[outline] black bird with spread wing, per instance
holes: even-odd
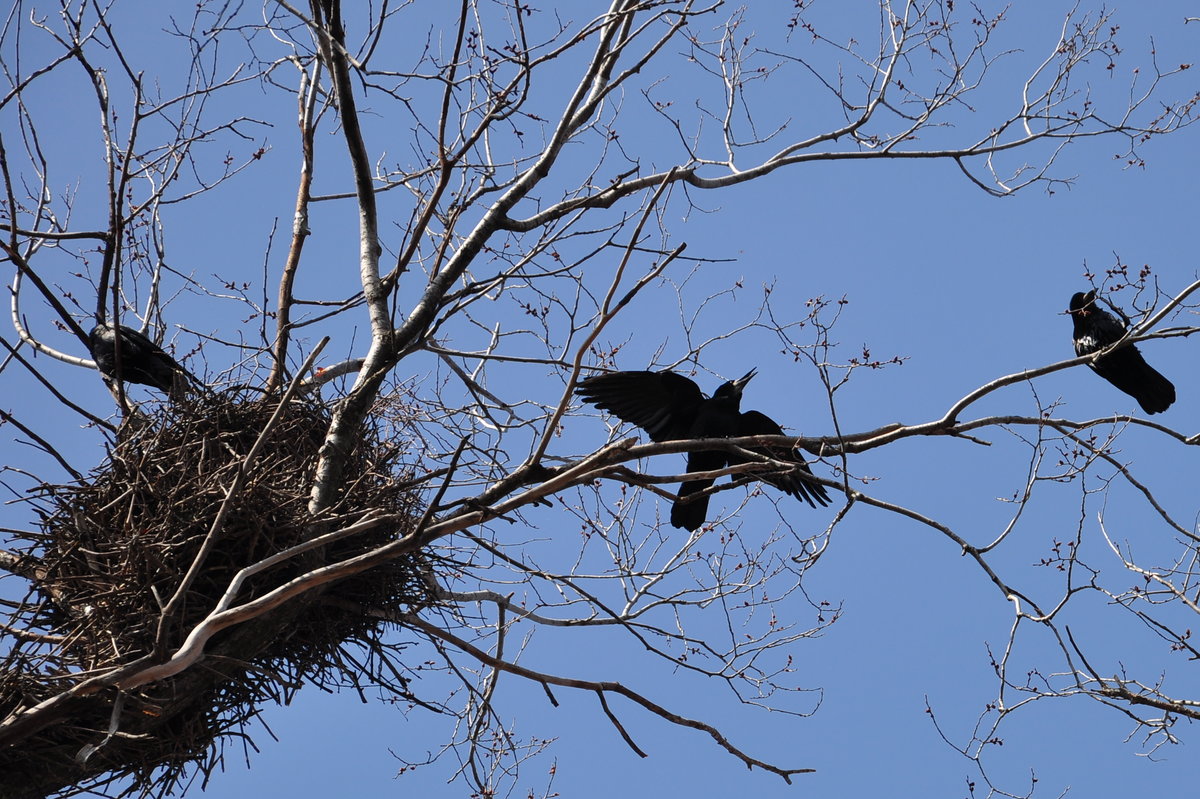
[[[1091,366],[1096,373],[1122,391],[1134,397],[1147,415],[1165,411],[1176,399],[1175,387],[1168,379],[1149,365],[1133,344],[1127,344],[1101,358]],[[1116,342],[1125,335],[1126,327],[1111,314],[1097,306],[1095,289],[1084,293],[1077,293],[1072,296],[1068,312],[1072,316],[1074,349],[1078,356],[1092,354]]]
[[[154,387],[174,397],[191,375],[170,356],[151,340],[138,331],[123,325],[117,327],[101,322],[92,329],[89,336],[89,349],[99,371],[109,380],[117,379],[118,345],[117,339],[119,334],[120,376],[124,381]]]
[[[722,384],[711,398],[706,398],[694,381],[672,372],[628,371],[594,376],[581,381],[575,392],[585,401],[645,430],[654,442],[707,438],[740,437],[758,435],[782,435],[783,431],[772,419],[757,411],[740,412],[742,390],[757,372],[753,369],[742,378]],[[813,473],[792,449],[777,447],[759,447],[752,450],[775,459],[795,464],[796,469],[781,473],[756,473],[756,477],[815,507],[830,502],[825,486],[804,477]],[[684,481],[671,511],[672,526],[694,531],[703,524],[707,515],[708,495],[693,497],[713,484],[712,478]],[[751,459],[723,450],[696,450],[688,454],[687,472],[713,471],[747,462]]]

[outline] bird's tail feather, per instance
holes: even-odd
[[[1164,411],[1176,400],[1175,388],[1171,382],[1160,373],[1147,365],[1147,376],[1140,393],[1134,395],[1143,409],[1148,415]]]
[[[710,480],[693,480],[682,483],[679,490],[679,498],[672,506],[670,518],[672,526],[685,529],[692,532],[699,528],[706,520],[709,501],[709,495],[695,497],[691,496],[703,491],[712,485],[714,481]]]
[[[1148,364],[1139,352],[1131,346],[1118,350],[1101,360],[1095,367],[1098,374],[1122,391],[1134,397],[1147,414],[1159,413],[1166,410],[1176,399],[1175,387],[1168,379]]]

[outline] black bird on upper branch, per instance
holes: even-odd
[[[783,431],[772,419],[757,411],[740,412],[742,390],[757,372],[753,369],[740,379],[723,383],[710,399],[705,397],[695,382],[674,372],[628,371],[594,376],[581,381],[575,392],[585,401],[645,430],[653,442],[762,435],[783,435]],[[754,476],[815,507],[830,502],[825,486],[804,477],[813,473],[793,449],[777,447],[755,447],[750,450],[795,465],[791,471],[774,473],[758,472]],[[683,482],[671,512],[671,525],[693,531],[703,524],[707,515],[709,495],[692,497],[713,484],[714,479],[696,479]],[[747,462],[752,459],[724,450],[696,450],[688,454],[687,472],[713,471]]]
[[[1149,365],[1133,344],[1127,344],[1101,358],[1091,366],[1096,373],[1122,391],[1134,397],[1147,415],[1165,411],[1176,399],[1175,387],[1168,379]],[[1072,296],[1068,313],[1072,316],[1074,349],[1078,356],[1092,354],[1116,342],[1125,335],[1126,325],[1096,304],[1096,291],[1092,290],[1085,293],[1077,293]]]
[[[192,375],[150,339],[138,331],[123,325],[117,327],[101,321],[91,331],[89,337],[89,349],[98,369],[109,382],[118,378],[118,357],[120,377],[126,382],[146,385],[156,388],[174,398],[180,395],[188,380],[196,380]]]

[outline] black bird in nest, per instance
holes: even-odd
[[[1147,415],[1165,411],[1176,399],[1175,387],[1168,379],[1149,365],[1133,344],[1127,344],[1102,357],[1090,365],[1095,372],[1122,391],[1134,397]],[[1074,349],[1079,356],[1092,354],[1116,342],[1126,334],[1126,325],[1096,304],[1096,291],[1092,290],[1085,293],[1077,293],[1072,296],[1068,312],[1072,316]]]
[[[108,382],[118,378],[118,359],[120,376],[125,382],[141,384],[156,388],[174,398],[180,395],[189,380],[194,381],[194,377],[156,344],[140,332],[123,325],[116,327],[101,321],[91,331],[89,337],[89,349],[98,369]]]
[[[759,411],[740,412],[742,390],[757,372],[753,369],[741,378],[723,383],[709,399],[705,397],[694,381],[670,371],[623,371],[590,377],[580,382],[575,391],[583,400],[645,430],[654,442],[707,438],[741,437],[759,435],[784,435],[780,425]],[[805,477],[814,474],[793,448],[751,447],[753,452],[796,465],[792,470],[784,472],[758,472],[753,476],[815,507],[830,502],[825,486]],[[696,479],[683,482],[670,516],[673,527],[695,531],[706,520],[709,495],[695,496],[713,484],[714,479]],[[708,472],[751,461],[748,457],[724,450],[696,450],[688,453],[687,472]]]

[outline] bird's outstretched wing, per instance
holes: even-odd
[[[581,399],[613,414],[623,421],[639,426],[656,442],[686,439],[690,436],[690,429],[700,404],[706,399],[697,384],[690,379],[669,371],[623,371],[589,377],[580,382],[575,391]]]
[[[765,472],[755,475],[760,479],[799,499],[804,501],[812,507],[827,505],[830,501],[826,488],[818,482],[806,479],[805,475],[813,476],[811,470],[795,451],[784,448],[763,447],[759,450],[764,454],[779,460],[796,464],[799,468],[790,472],[778,473]],[[775,421],[761,412],[752,410],[742,413],[738,432],[738,436],[767,435],[784,435],[783,431]],[[748,459],[732,452],[729,457],[730,464],[746,463]]]

